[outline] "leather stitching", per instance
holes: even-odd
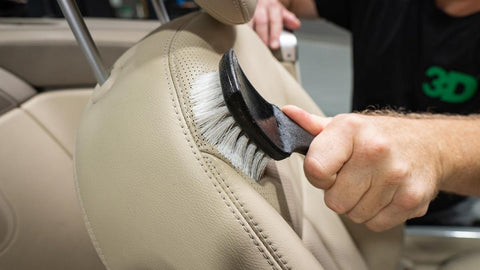
[[[255,238],[249,228],[241,219],[235,212],[231,205],[227,200],[225,195],[222,195],[222,191],[224,191],[220,185],[215,183],[214,180],[219,180],[214,178],[209,174],[207,169],[202,166],[207,174],[209,178],[212,182],[217,191],[222,198],[222,199],[230,210],[234,216],[243,228],[256,247],[262,254],[262,256],[266,259],[268,264],[273,268],[271,269],[277,269],[273,263],[269,258],[264,250],[260,244]],[[239,203],[238,197],[230,190],[229,186],[226,186],[232,196],[236,199],[237,203]],[[216,168],[212,163],[207,157],[202,157],[207,160],[211,167]],[[216,173],[220,177],[225,184],[224,180],[217,171]],[[248,216],[248,212],[243,209],[243,204],[241,204],[241,207]],[[246,216],[242,215],[243,219]],[[266,238],[263,233],[261,234]],[[230,195],[229,197],[230,201],[231,199]],[[255,226],[257,225],[255,222]]]
[[[249,211],[244,208],[244,205],[230,188],[230,187],[226,182],[226,180],[222,177],[217,168],[213,163],[208,157],[204,157],[208,162],[213,170],[215,170],[216,175],[221,179],[226,188],[240,207],[243,211],[245,213],[244,218],[247,217],[251,224],[253,225],[260,236],[262,236],[258,238],[265,238],[264,244],[266,243],[270,249],[269,250],[275,254],[277,258],[277,262],[281,262],[283,265],[282,269],[290,270],[291,268],[288,263],[278,251],[278,250],[268,238],[268,236],[263,233],[263,230],[253,218]],[[255,246],[256,244],[260,251],[260,247],[256,241],[254,240]]]
[[[248,217],[249,223],[253,225],[258,232],[257,236],[259,239],[263,239],[262,243],[268,245],[270,250],[275,254],[275,261],[279,264],[282,269],[290,270],[291,268],[287,263],[287,261],[278,253],[276,248],[264,233],[260,226],[255,221],[251,215],[243,207],[243,205],[220,174],[216,171],[218,177],[220,177],[222,181],[232,196],[240,206],[242,211],[236,207],[234,209],[231,204],[233,203],[230,197],[230,203],[227,199],[227,196],[223,195],[226,191],[222,189],[219,181],[217,177],[212,177],[212,170],[209,170],[202,161],[208,158],[201,156],[196,150],[196,146],[189,137],[188,128],[182,121],[183,114],[180,113],[176,103],[174,91],[178,90],[173,79],[167,81],[172,104],[180,126],[183,130],[183,134],[195,157],[198,162],[211,181],[211,182],[224,202],[227,208],[229,208],[235,218],[242,227],[258,250],[273,269],[278,269],[252,234],[249,228],[236,213],[235,209],[242,214],[243,218]],[[193,18],[192,19],[177,29],[170,40],[170,42],[166,42],[164,50],[165,55],[169,58],[165,67],[165,74],[167,78],[169,78],[168,73],[178,75],[172,68],[174,65],[170,63],[174,60],[170,53],[175,47],[174,42],[179,32],[192,22]],[[195,17],[199,17],[198,13]],[[215,167],[213,163],[211,167]]]
[[[227,207],[229,208],[234,216],[243,228],[249,237],[254,240],[254,238],[249,231],[249,230],[241,220],[239,216],[237,215],[229,202],[227,202],[226,196],[222,195],[222,191],[214,181],[212,177],[208,172],[208,170],[203,163],[200,156],[195,149],[194,145],[190,139],[188,135],[188,129],[182,121],[183,114],[180,113],[176,103],[175,98],[174,91],[176,92],[177,88],[174,83],[173,78],[171,84],[169,79],[167,82],[170,91],[169,92],[176,117],[182,130],[183,130],[183,134],[192,152],[202,168],[209,178],[214,187],[215,188]],[[167,79],[169,74],[177,74],[172,69],[171,59],[173,57],[170,53],[175,47],[173,43],[178,33],[184,28],[188,25],[188,22],[178,28],[172,36],[172,39],[166,43],[165,50],[165,54],[168,58],[167,63],[165,70],[165,75]],[[273,264],[266,254],[264,252],[262,248],[258,250],[263,253],[263,257],[267,260],[267,262],[273,269],[277,269]]]
[[[236,4],[239,5],[241,7],[240,10],[244,21],[248,21],[250,17],[248,10],[248,8],[247,3],[243,0],[233,0],[238,3]]]
[[[233,7],[237,10],[237,13],[238,11],[243,18],[243,15],[241,10],[239,6],[240,6],[238,1],[240,0],[232,0]]]
[[[232,213],[247,234],[252,239],[254,244],[256,244],[258,250],[260,251],[267,262],[273,269],[277,269],[273,263],[268,257],[265,253],[263,249],[258,248],[258,242],[256,242],[248,227],[246,227],[244,222],[242,222],[239,216],[235,212],[231,205],[227,200],[226,196],[222,194],[222,190],[212,177],[208,172],[208,170],[203,163],[199,154],[195,149],[194,145],[190,139],[188,135],[188,129],[182,121],[183,114],[180,113],[175,100],[175,96],[173,92],[178,89],[172,79],[172,84],[170,84],[170,80],[168,80],[169,93],[171,97],[171,101],[176,115],[183,132],[185,138],[190,147],[192,152],[204,171],[206,173],[214,187],[215,188],[227,207]],[[180,31],[188,25],[188,22],[177,29],[172,38],[170,42],[166,47],[166,52],[165,52],[168,57],[168,71],[166,66],[165,74],[168,79],[168,73],[172,74],[172,75],[177,73],[172,70],[172,66],[170,63],[172,56],[169,49],[174,49],[175,47],[173,44],[176,36]]]

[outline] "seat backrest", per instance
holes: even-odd
[[[322,114],[301,87],[275,59],[251,29],[244,25],[230,25],[248,21],[253,13],[254,1],[230,0],[217,8],[216,1],[198,1],[207,12],[198,12],[187,15],[161,27],[130,49],[115,63],[109,79],[101,86],[97,86],[85,111],[77,135],[75,158],[75,172],[79,194],[91,237],[99,255],[109,269],[348,269],[367,269],[365,257],[358,248],[341,219],[323,204],[323,192],[309,185],[302,171],[302,156],[296,155],[279,162],[270,162],[263,177],[257,182],[237,170],[212,146],[205,141],[194,121],[190,96],[193,82],[202,74],[218,70],[218,63],[222,54],[230,48],[234,49],[247,76],[266,99],[279,106],[294,104],[317,114]],[[238,14],[235,20],[224,19],[225,14]]]
[[[89,236],[83,222],[79,205],[76,196],[72,172],[73,140],[76,127],[82,111],[91,93],[91,89],[48,92],[34,96],[30,100],[0,116],[0,269],[15,269],[19,270],[36,269],[73,269],[80,270],[84,269],[101,270],[105,269],[90,241]],[[0,81],[0,89],[6,89],[16,94],[28,92],[23,84],[12,81],[7,85],[8,80]],[[19,86],[26,89],[15,88]]]
[[[94,85],[94,79],[65,19],[1,18],[0,23],[0,269],[11,270],[43,269],[62,270],[105,269],[92,244],[84,224],[75,190],[73,178],[73,159],[74,137],[81,114],[91,94],[93,87],[80,89],[73,87]],[[159,25],[158,21],[143,22],[108,19],[89,19],[87,23],[107,64],[111,63],[136,42]],[[55,91],[48,90],[55,87]]]

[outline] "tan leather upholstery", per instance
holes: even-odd
[[[22,107],[13,110],[0,117],[0,269],[79,269],[105,269],[95,252],[83,223],[80,208],[75,195],[71,150],[73,146],[73,139],[65,140],[64,136],[72,136],[81,112],[92,90],[78,90],[80,91],[46,93],[33,98]]]
[[[248,22],[253,16],[256,6],[257,0],[195,0],[196,3],[208,13],[216,19],[225,24],[230,25],[243,24]]]
[[[82,112],[90,96],[91,90],[80,90],[70,89],[72,90],[50,92],[39,95],[22,105],[23,110],[33,117],[37,122],[41,124],[44,129],[48,130],[57,142],[66,152],[69,156],[73,156],[73,151],[75,134]]]
[[[19,77],[30,85],[43,88],[60,88],[86,86],[93,86],[96,82],[94,77],[67,24],[64,19],[0,18],[0,66]],[[161,24],[157,21],[124,20],[112,19],[86,19],[86,23],[98,47],[102,57],[107,66],[112,65],[116,59],[135,43]]]

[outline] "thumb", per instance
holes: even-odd
[[[296,106],[292,105],[287,105],[282,108],[282,111],[295,122],[300,126],[313,135],[318,135],[328,124],[332,119],[327,117],[322,117],[309,113],[302,109]]]

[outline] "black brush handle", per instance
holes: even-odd
[[[282,141],[284,145],[283,148],[289,150],[289,152],[296,152],[305,155],[308,151],[310,145],[314,138],[315,137],[301,127],[295,122],[280,110],[277,106],[273,105],[275,117],[277,121],[281,135]]]
[[[313,138],[310,134],[285,115],[278,107],[265,100],[256,90],[245,75],[240,66],[234,52],[231,49],[223,55],[219,65],[219,69],[221,85],[225,102],[231,114],[244,133],[261,149],[268,155],[276,160],[280,160],[289,157],[292,152],[306,153]]]

